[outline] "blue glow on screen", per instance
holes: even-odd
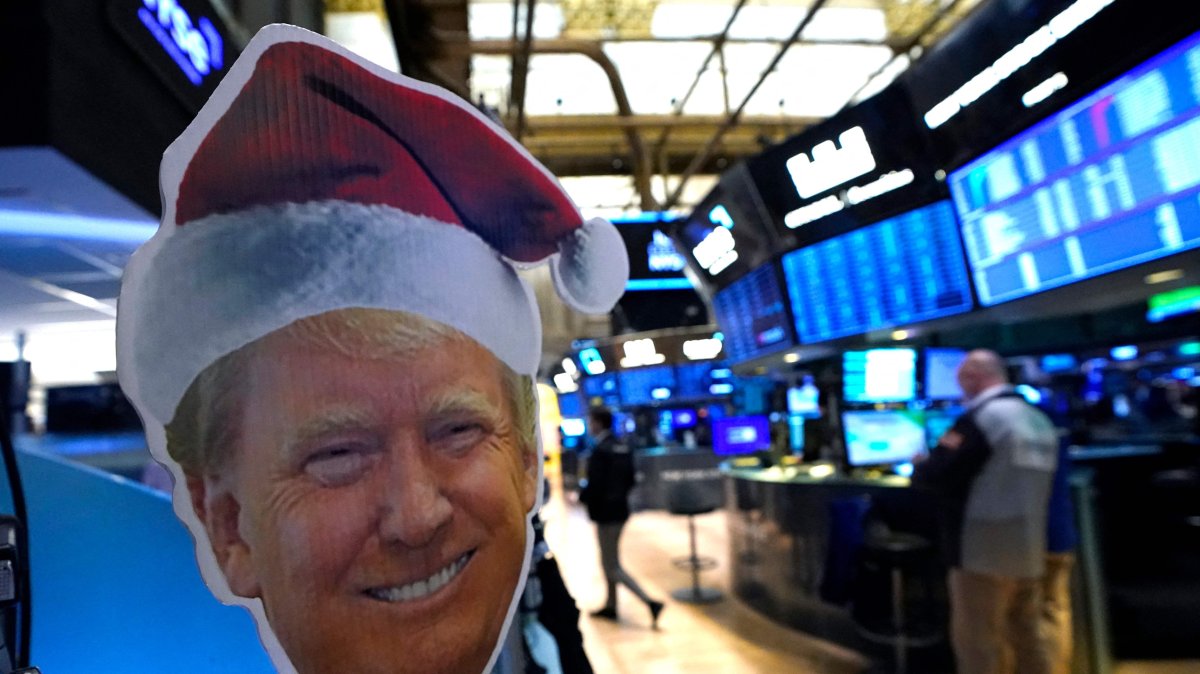
[[[942,201],[783,255],[782,260],[786,284],[800,341],[810,343],[965,312],[972,308],[971,292],[957,227],[949,202]]]
[[[772,264],[766,264],[756,269],[717,293],[714,299],[714,307],[723,337],[724,350],[730,362],[735,363],[748,360],[793,346],[795,341],[787,315],[784,296]]]
[[[948,182],[963,230],[967,253],[981,304],[994,305],[1200,246],[1200,166],[1195,150],[1200,141],[1200,36],[1196,34],[1081,100],[952,173]]]
[[[618,377],[620,396],[623,404],[628,406],[639,405],[648,405],[669,399],[676,386],[675,372],[673,366],[664,365],[623,370],[619,372]]]

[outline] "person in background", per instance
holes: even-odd
[[[1042,580],[1045,570],[1047,510],[1058,453],[1057,435],[1051,421],[1010,387],[1002,358],[990,350],[974,350],[967,354],[956,375],[967,402],[967,411],[914,468],[913,484],[933,489],[943,498],[943,551],[950,569],[951,637],[959,672],[971,674],[1046,674],[1052,670],[1041,637]]]
[[[589,414],[589,422],[594,435],[594,447],[588,461],[587,482],[580,496],[587,507],[589,518],[596,523],[602,565],[607,583],[607,597],[604,607],[590,614],[594,617],[612,620],[617,620],[617,585],[623,584],[642,600],[650,610],[652,627],[657,629],[657,622],[664,605],[658,601],[652,600],[640,586],[620,565],[619,552],[619,541],[622,530],[630,515],[628,496],[635,480],[632,452],[626,444],[618,440],[613,433],[613,413],[605,408],[594,408]]]

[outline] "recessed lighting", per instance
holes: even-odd
[[[909,331],[905,330],[897,330],[893,331],[891,336],[893,340],[898,341],[902,341],[908,338],[910,335]]]
[[[1178,280],[1185,276],[1183,269],[1172,269],[1150,274],[1144,277],[1145,284],[1158,284]]]
[[[783,358],[784,362],[789,363],[796,363],[800,361],[800,355],[796,353],[787,353]]]

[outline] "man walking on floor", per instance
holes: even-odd
[[[587,466],[588,480],[580,499],[586,504],[589,518],[596,523],[602,565],[607,583],[607,597],[604,607],[590,614],[594,617],[612,620],[617,620],[617,584],[623,584],[642,600],[650,610],[653,629],[657,629],[657,621],[664,604],[650,598],[640,586],[620,565],[619,541],[622,530],[630,515],[628,496],[635,480],[632,452],[627,445],[617,439],[613,433],[613,413],[605,408],[595,408],[588,414],[595,444]]]

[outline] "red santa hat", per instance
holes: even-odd
[[[118,312],[118,356],[122,385],[141,410],[165,425],[194,377],[219,357],[300,318],[350,306],[404,310],[450,325],[479,341],[520,374],[536,375],[542,346],[536,299],[515,268],[549,261],[556,290],[570,306],[588,313],[608,312],[623,291],[629,265],[620,236],[611,224],[597,218],[586,222],[553,177],[499,126],[447,91],[376,67],[323,37],[291,26],[270,26],[257,33],[187,131],[166,151],[160,172],[165,214],[157,234],[133,256],[126,268]]]

